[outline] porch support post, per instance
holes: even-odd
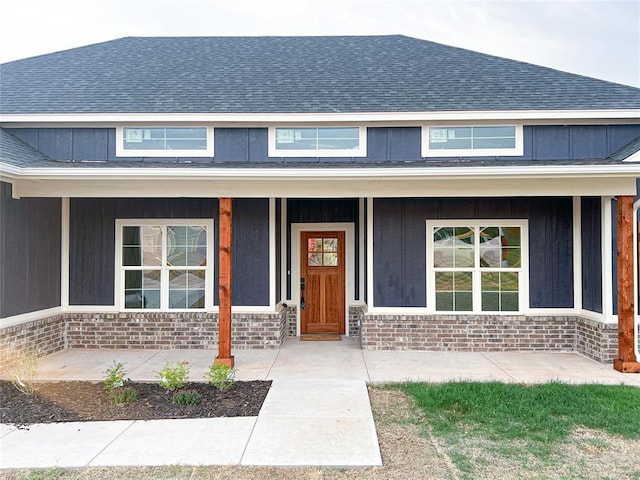
[[[634,307],[634,271],[633,220],[633,196],[617,196],[617,256],[618,278],[618,358],[614,360],[614,369],[624,373],[640,373],[640,365],[635,356]]]
[[[219,327],[218,354],[216,361],[221,363],[230,367],[234,367],[234,358],[231,354],[231,333],[232,279],[232,198],[219,198],[219,310]]]

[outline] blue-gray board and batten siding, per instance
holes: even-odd
[[[41,198],[26,198],[18,200],[12,198],[12,185],[0,181],[0,318],[7,317],[60,306],[61,291],[61,199]]]
[[[527,219],[529,228],[529,292],[531,308],[573,308],[573,214],[572,197],[531,198],[470,198],[448,199],[409,198],[397,199],[374,199],[373,257],[375,307],[426,307],[427,290],[426,267],[426,220],[449,219]]]
[[[453,161],[462,159],[448,158],[434,158],[422,159],[421,154],[421,127],[368,127],[367,156],[360,158],[277,158],[268,156],[268,128],[218,128],[214,129],[215,141],[215,158],[126,157],[116,158],[116,143],[115,128],[27,128],[7,129],[12,133],[27,143],[55,160],[68,161],[115,161],[135,163],[142,161],[165,162],[230,163],[252,164],[271,163],[293,164],[298,163],[337,163],[349,164],[405,161]],[[570,126],[553,125],[549,126],[524,126],[524,155],[520,157],[487,157],[487,159],[532,161],[539,160],[572,160],[605,158],[640,135],[640,125],[610,125]],[[483,158],[474,157],[477,161]]]
[[[218,218],[218,199],[85,199],[75,198],[70,200],[70,305],[114,305],[115,247],[115,219],[172,218]],[[233,265],[232,290],[235,305],[252,306],[269,305],[269,203],[267,199],[233,199]],[[214,252],[218,251],[218,226],[214,220]],[[218,277],[214,275],[214,303],[218,304]]]

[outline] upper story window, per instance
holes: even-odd
[[[269,156],[274,157],[361,157],[366,156],[366,127],[270,127],[269,132]]]
[[[183,156],[198,157],[213,157],[213,127],[155,127],[119,127],[116,131],[117,150],[116,155],[120,157],[138,157],[142,156],[165,157],[179,157]]]
[[[422,157],[484,156],[523,156],[523,125],[502,125],[482,126],[431,126],[423,127],[422,150]]]

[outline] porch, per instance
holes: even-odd
[[[417,381],[440,382],[462,380],[525,383],[542,383],[552,381],[575,383],[629,384],[640,387],[640,376],[626,375],[611,369],[610,364],[603,364],[577,353],[567,352],[456,352],[377,350],[362,350],[359,339],[345,337],[340,341],[305,342],[296,337],[285,337],[280,349],[233,349],[237,380],[351,380],[372,383],[395,382],[411,380]],[[144,349],[68,349],[43,357],[40,362],[39,379],[44,380],[84,380],[101,381],[107,368],[111,366],[114,360],[125,364],[128,375],[133,381],[156,381],[156,373],[169,361],[187,360],[191,368],[191,380],[198,381],[216,357],[217,348],[172,350]]]

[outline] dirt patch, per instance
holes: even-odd
[[[177,405],[172,402],[172,393],[153,383],[131,383],[127,385],[135,388],[140,396],[136,401],[122,405],[111,405],[100,383],[79,381],[65,382],[48,382],[40,384],[35,394],[27,396],[18,391],[10,382],[0,380],[0,423],[23,425],[38,423],[84,421],[133,420],[257,416],[271,385],[271,381],[236,382],[232,389],[224,392],[202,383],[188,383],[184,389],[197,391],[203,397],[198,405]]]

